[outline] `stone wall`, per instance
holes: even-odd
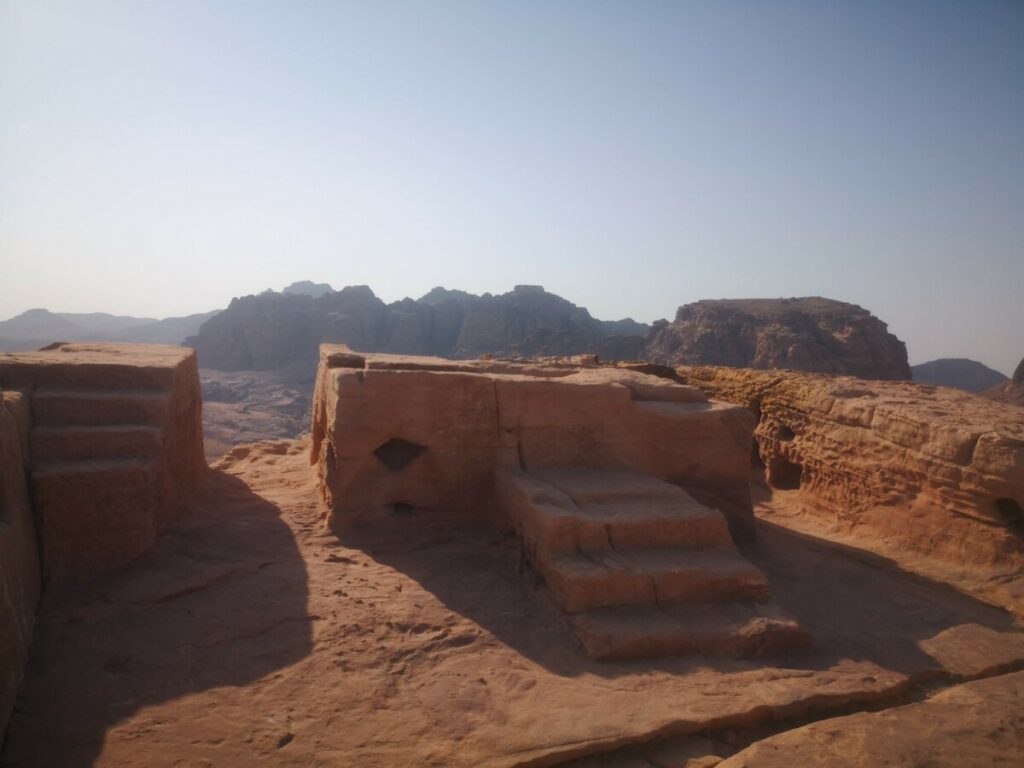
[[[28,653],[41,586],[41,579],[35,530],[30,507],[27,480],[29,410],[27,398],[19,393],[0,391],[0,742],[13,707],[17,687]]]
[[[753,536],[749,486],[749,452],[754,420],[743,407],[708,400],[699,390],[644,372],[586,362],[518,363],[486,360],[455,362],[442,359],[353,354],[343,347],[323,345],[314,400],[312,456],[336,527],[369,517],[421,509],[436,514],[486,518],[494,515],[494,480],[496,469],[514,467],[530,471],[570,467],[636,470],[680,486],[705,505],[724,512],[733,535],[741,539]]]
[[[30,485],[46,586],[72,582],[120,565],[149,549],[159,533],[187,507],[202,480],[206,467],[202,450],[201,399],[195,353],[187,348],[158,345],[103,344],[65,344],[34,353],[0,355],[0,387],[19,390],[27,396],[31,412],[29,439]]]
[[[884,382],[783,371],[759,371],[699,366],[677,369],[681,378],[711,395],[749,407],[758,417],[757,445],[768,483],[777,490],[796,492],[804,511],[829,528],[828,535],[880,553],[911,569],[949,581],[992,602],[1024,615],[1024,411],[957,390],[908,383]]]

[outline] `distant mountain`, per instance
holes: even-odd
[[[0,323],[0,351],[17,351],[32,350],[57,341],[108,341],[181,344],[186,337],[197,332],[202,323],[214,315],[216,311],[183,317],[160,320],[127,316],[117,316],[104,313],[56,313],[43,309],[33,309]]]
[[[281,290],[283,294],[294,294],[310,296],[316,298],[333,292],[333,288],[328,283],[314,283],[308,280],[304,280],[293,283]]]
[[[183,344],[186,338],[197,333],[202,324],[219,313],[222,310],[214,310],[209,312],[199,313],[181,317],[174,317],[150,322],[124,329],[123,331],[108,334],[104,340],[141,343]]]
[[[59,340],[64,341],[80,340],[87,332],[81,325],[45,309],[38,308],[28,310],[8,320],[0,322],[0,348],[6,348],[12,344],[17,348],[19,344],[34,344],[41,339],[45,343]]]
[[[1006,376],[976,361],[962,358],[954,359],[938,359],[911,367],[914,382],[958,388],[972,392],[981,392],[1009,380]]]
[[[763,369],[775,368],[851,375],[869,379],[909,380],[911,374],[904,343],[888,331],[885,323],[860,306],[820,297],[800,298],[707,300],[680,306],[673,322],[658,321],[648,336],[644,354],[648,360],[669,365],[695,365],[706,364]]]
[[[478,296],[461,291],[436,288],[417,300],[408,298],[386,305],[367,286],[351,286],[317,297],[272,292],[234,299],[224,312],[205,323],[189,342],[197,349],[201,366],[228,371],[249,369],[266,370],[291,368],[304,371],[315,365],[320,342],[346,343],[355,350],[470,358],[485,354],[505,356],[567,355],[593,351],[608,358],[633,357],[643,348],[643,335],[649,327],[628,319],[608,324],[593,318],[588,311],[538,286],[522,285],[505,294]],[[635,333],[630,336],[615,333],[621,328]]]

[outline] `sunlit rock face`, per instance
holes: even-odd
[[[677,369],[681,378],[712,396],[748,406],[758,417],[757,448],[769,485],[777,490],[798,492],[808,514],[829,525],[835,534],[847,535],[884,554],[902,558],[919,570],[934,574],[1021,614],[1024,608],[1024,410],[951,389],[897,382],[884,382],[783,371],[761,371],[695,366]]]
[[[706,300],[680,307],[674,321],[657,323],[648,336],[644,359],[671,365],[697,365],[701,364],[760,369],[782,368],[814,372],[845,374],[871,379],[902,380],[911,378],[905,344],[887,330],[887,325],[860,306],[818,297],[813,298]]]

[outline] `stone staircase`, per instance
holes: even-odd
[[[33,427],[30,437],[31,479],[37,516],[52,559],[77,572],[88,571],[89,562],[120,562],[149,547],[156,538],[160,520],[148,511],[160,509],[160,463],[163,451],[163,426],[170,408],[171,390],[90,390],[88,377],[80,382],[81,389],[37,389],[32,393]],[[49,577],[61,578],[62,574],[53,572],[54,562],[46,562]]]
[[[150,548],[159,533],[187,507],[206,470],[201,451],[201,399],[194,351],[162,345],[81,344],[57,344],[43,351],[0,355],[0,388],[20,390],[29,400],[28,458],[30,489],[44,576],[48,586],[73,583],[124,563]]]
[[[767,577],[735,548],[723,515],[698,503],[679,487],[637,472],[594,469],[565,469],[545,471],[502,471],[497,478],[498,500],[507,525],[517,531],[526,553],[544,579],[554,599],[567,614],[588,655],[602,661],[704,652],[754,655],[807,644],[809,638],[799,625],[771,604]]]

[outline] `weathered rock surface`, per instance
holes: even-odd
[[[914,381],[918,383],[957,388],[976,393],[980,393],[1009,380],[1006,376],[976,361],[962,358],[958,359],[939,359],[916,365],[911,368]]]
[[[29,404],[26,397],[20,393],[0,390],[0,741],[14,705],[15,695],[32,639],[36,610],[41,592],[41,576],[37,550],[35,526],[30,506],[27,480],[28,458]]]
[[[1018,366],[1011,380],[997,385],[983,392],[983,396],[996,401],[1018,406],[1024,406],[1024,359]]]
[[[688,735],[718,744],[726,735],[786,727],[787,720],[845,714],[857,708],[902,704],[915,679],[940,679],[945,658],[959,670],[968,662],[939,648],[957,626],[977,624],[989,630],[976,636],[979,656],[1005,660],[1013,630],[1003,612],[935,584],[877,567],[782,529],[765,530],[752,556],[771,581],[776,600],[798,616],[818,642],[817,654],[749,660],[709,656],[642,662],[595,662],[581,653],[563,616],[518,569],[518,555],[486,527],[442,524],[421,513],[391,516],[375,526],[337,536],[323,529],[324,506],[308,463],[309,446],[291,441],[238,447],[218,464],[199,506],[162,537],[152,552],[78,593],[47,605],[0,764],[108,768],[168,768],[175,765],[274,766],[345,765],[543,766],[634,745],[657,761],[684,753],[657,740]],[[998,641],[998,654],[980,645]]]
[[[465,292],[436,288],[418,300],[406,299],[385,305],[367,286],[352,286],[317,296],[271,292],[234,299],[224,312],[207,322],[189,342],[197,349],[202,367],[230,371],[245,370],[294,369],[311,374],[316,365],[320,343],[343,343],[358,351],[470,358],[484,353],[505,356],[569,355],[590,352],[618,354],[640,350],[647,326],[630,320],[604,322],[593,319],[587,311],[537,286],[518,286],[507,294],[476,296]]]
[[[1024,765],[1024,671],[991,679],[963,684],[940,692],[925,701],[876,713],[863,713],[822,721],[763,740],[719,764],[719,768],[791,768],[795,766],[846,768],[868,765],[902,767],[956,768]]]
[[[858,306],[822,297],[783,299],[706,300],[680,307],[673,322],[656,322],[648,337],[643,359],[671,365],[698,365],[702,364],[761,369],[782,368],[807,371],[846,374],[872,379],[911,379],[905,344],[888,331],[886,324]]]
[[[677,369],[682,378],[712,396],[748,406],[760,419],[755,434],[768,483],[775,489],[797,492],[804,511],[804,523],[794,519],[787,524],[812,526],[814,533],[876,551],[911,569],[958,586],[1019,614],[1024,614],[1024,412],[964,392],[907,383],[882,382],[781,371],[768,372],[699,366]]]
[[[174,521],[194,496],[207,468],[202,455],[201,400],[194,351],[183,348],[158,345],[65,344],[46,351],[0,355],[0,387],[25,391],[31,404],[32,421],[29,435],[32,497],[46,582],[50,586],[69,583],[127,562],[152,546],[158,533]]]

